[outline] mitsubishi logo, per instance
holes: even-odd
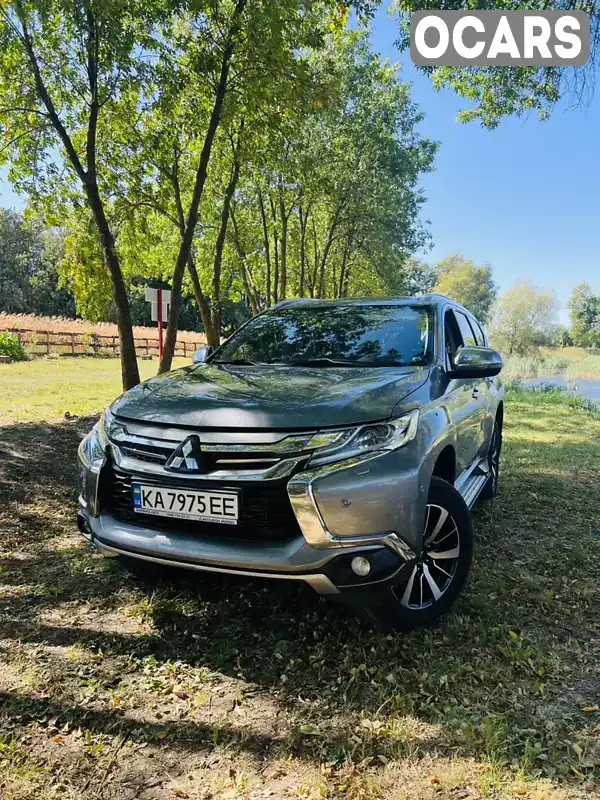
[[[200,442],[198,436],[192,435],[186,439],[180,444],[169,458],[165,465],[165,469],[181,472],[200,472],[202,467],[203,459]]]

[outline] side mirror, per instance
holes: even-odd
[[[193,355],[192,360],[194,364],[199,364],[204,363],[213,352],[215,348],[211,345],[207,345],[200,348],[195,351]]]
[[[448,373],[449,377],[453,379],[467,379],[491,377],[498,375],[503,367],[503,361],[499,352],[492,348],[479,346],[467,346],[459,349],[455,357],[453,368]]]

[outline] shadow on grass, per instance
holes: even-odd
[[[5,589],[0,605],[6,659],[17,657],[8,644],[77,647],[115,659],[113,666],[124,675],[139,669],[134,660],[148,658],[206,669],[269,694],[271,704],[300,720],[308,715],[317,727],[334,721],[326,745],[333,754],[354,749],[350,731],[361,716],[385,720],[391,712],[443,726],[443,741],[434,744],[476,755],[486,752],[486,721],[492,714],[507,721],[506,757],[522,758],[535,745],[546,771],[571,759],[564,727],[588,734],[573,686],[585,675],[582,691],[599,689],[593,643],[600,633],[593,609],[598,600],[600,545],[593,527],[600,505],[597,444],[560,442],[550,446],[515,435],[507,437],[501,498],[475,513],[476,553],[471,583],[456,609],[438,628],[405,636],[376,631],[301,586],[183,573],[174,585],[145,586],[129,577],[115,561],[104,562],[79,540],[75,527],[75,457],[78,440],[92,423],[91,419],[54,425],[24,425],[0,429],[0,522],[3,526],[0,581]],[[26,721],[48,714],[101,733],[137,726],[150,741],[166,726],[133,720],[115,711],[80,707],[76,703],[6,691],[0,698],[0,711]],[[294,722],[280,738],[256,734],[247,741],[233,725],[218,725],[219,735],[234,742],[236,749],[300,748],[306,758],[323,759],[323,743],[302,735]],[[186,742],[209,748],[215,737],[214,723],[170,721],[168,747]],[[127,605],[148,630],[134,633],[102,626],[103,617]],[[68,625],[71,608],[85,602],[91,620]],[[369,753],[382,752],[382,741],[373,735]]]

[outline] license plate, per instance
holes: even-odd
[[[133,508],[135,512],[164,517],[210,522],[233,525],[237,525],[239,513],[239,493],[232,492],[185,490],[166,487],[151,486],[132,483]]]

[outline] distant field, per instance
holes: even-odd
[[[505,367],[502,374],[505,379],[548,377],[563,375],[568,379],[574,380],[581,379],[600,379],[600,354],[590,354],[582,348],[574,347],[564,348],[540,348],[536,352],[526,356],[511,356],[505,357]]]
[[[98,413],[116,397],[122,393],[120,363],[119,359],[105,359],[60,357],[62,358],[41,358],[26,362],[10,364],[0,364],[0,425],[35,420],[53,421],[63,418],[67,412],[71,415],[82,416]],[[158,361],[139,361],[141,379],[146,379],[157,373]],[[190,360],[176,359],[173,367],[180,367],[189,364]]]

